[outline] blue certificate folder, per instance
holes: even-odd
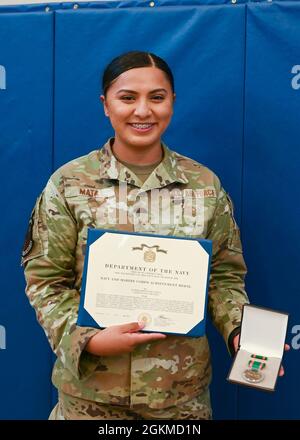
[[[84,307],[87,278],[87,271],[89,262],[90,246],[100,238],[103,234],[108,233],[116,234],[137,235],[144,237],[154,237],[167,239],[188,240],[196,241],[201,245],[208,255],[208,265],[205,297],[204,318],[199,321],[188,333],[179,333],[163,331],[159,333],[171,334],[175,334],[193,337],[199,337],[205,334],[207,302],[209,285],[210,270],[212,251],[212,241],[198,238],[198,239],[184,237],[168,236],[157,235],[155,234],[134,233],[115,230],[101,229],[94,229],[88,228],[87,244],[82,281],[81,295],[79,307],[77,325],[85,327],[91,327],[100,329],[105,327],[98,324]],[[153,329],[148,332],[154,333]],[[178,255],[178,259],[180,262],[180,255]],[[142,330],[143,332],[147,332],[147,330]],[[117,255],[118,249],[115,250]]]

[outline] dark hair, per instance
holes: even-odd
[[[174,80],[172,72],[167,63],[163,59],[156,55],[152,53],[145,52],[139,51],[129,51],[113,59],[107,66],[104,71],[102,81],[102,87],[104,96],[106,96],[107,91],[111,84],[118,76],[127,71],[134,68],[147,67],[156,67],[163,71],[166,75],[170,83],[173,92],[174,94]]]

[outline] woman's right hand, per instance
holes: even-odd
[[[113,356],[122,354],[132,352],[137,345],[157,340],[161,340],[166,338],[166,335],[159,333],[137,333],[144,327],[144,323],[133,322],[120,325],[114,325],[101,330],[91,338],[85,348],[85,350],[92,354],[100,356]]]

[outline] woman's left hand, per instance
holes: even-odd
[[[239,334],[235,336],[233,340],[233,343],[235,351],[235,353],[238,349],[240,335]],[[282,365],[279,372],[279,376],[283,376],[284,374],[284,369]],[[289,351],[290,350],[290,346],[287,344],[285,344],[285,351]]]

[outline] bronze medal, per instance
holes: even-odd
[[[263,373],[261,371],[254,369],[248,369],[243,372],[243,377],[247,382],[252,383],[258,383],[262,381],[263,381],[264,377]]]

